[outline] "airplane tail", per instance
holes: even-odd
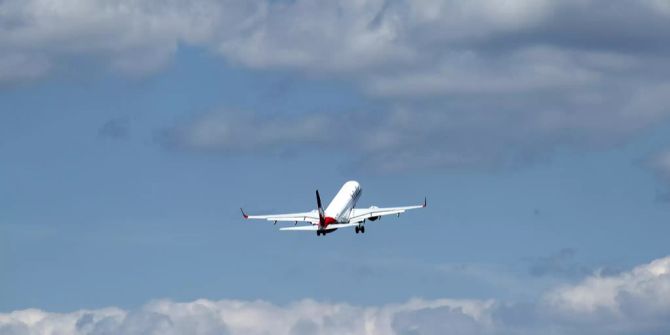
[[[318,190],[316,190],[316,195],[319,217],[319,222],[321,226],[324,226],[325,224],[325,215],[324,211],[322,207],[321,199]]]

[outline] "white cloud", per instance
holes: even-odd
[[[139,310],[126,312],[118,309],[86,310],[63,314],[49,313],[34,309],[14,312],[0,315],[0,333],[8,335],[21,334],[201,334],[356,334],[392,334],[396,315],[429,309],[439,308],[448,310],[474,322],[487,322],[481,312],[490,306],[491,302],[444,300],[425,301],[421,300],[413,300],[404,304],[379,307],[362,307],[346,304],[326,303],[304,300],[284,306],[276,305],[261,301],[219,301],[199,300],[188,303],[180,303],[164,300],[150,303]]]
[[[543,295],[537,302],[532,304],[475,300],[458,300],[444,299],[430,300],[414,299],[405,303],[363,307],[344,303],[332,303],[304,300],[284,305],[279,305],[261,301],[224,300],[220,301],[201,300],[185,303],[178,303],[166,300],[152,302],[137,310],[127,311],[115,308],[84,310],[68,313],[51,313],[33,309],[0,314],[0,335],[39,334],[206,334],[372,334],[376,335],[407,334],[535,334],[539,333],[562,334],[662,334],[670,331],[670,257],[665,257],[614,276],[593,275],[576,284],[556,288]]]
[[[616,276],[594,276],[588,278],[578,285],[556,289],[548,295],[547,302],[563,310],[568,310],[580,313],[593,313],[599,309],[603,309],[620,315],[627,300],[623,299],[622,294],[628,295],[625,299],[636,298],[651,305],[656,304],[658,309],[670,311],[670,300],[666,299],[670,296],[670,256],[637,267],[630,271]]]
[[[574,325],[587,325],[602,328],[601,332],[608,333],[618,332],[627,333],[667,333],[670,329],[670,257],[665,257],[637,267],[628,272],[613,276],[593,275],[577,285],[558,288],[547,294],[544,298],[543,304],[553,313],[555,319]]]

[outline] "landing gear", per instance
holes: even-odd
[[[317,236],[321,236],[322,234],[323,233],[319,230],[316,231]]]
[[[365,229],[364,226],[356,226],[355,228],[355,232],[356,234],[361,233],[365,233]]]

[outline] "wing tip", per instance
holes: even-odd
[[[249,217],[244,211],[241,207],[240,210],[244,219],[248,219]]]
[[[428,207],[427,206],[427,197],[424,197],[424,202],[422,206],[424,208]]]

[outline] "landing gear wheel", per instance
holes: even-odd
[[[365,233],[365,228],[366,227],[362,226],[360,228],[361,233]]]
[[[355,232],[357,235],[360,231],[360,228],[361,227],[357,226],[355,228]]]
[[[316,232],[317,236],[320,236],[321,235],[321,231],[317,230]]]

